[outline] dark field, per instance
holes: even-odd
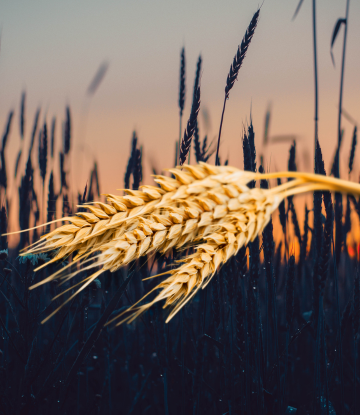
[[[305,223],[297,222],[297,210],[301,209],[290,200],[280,207],[279,245],[275,246],[272,222],[267,226],[261,238],[257,239],[220,270],[207,289],[203,290],[168,324],[164,324],[166,313],[159,307],[154,307],[134,323],[113,329],[102,326],[109,318],[137,300],[156,283],[142,279],[163,269],[174,260],[174,255],[145,258],[113,274],[107,273],[92,284],[44,325],[39,322],[65,300],[67,295],[51,303],[51,299],[71,284],[60,287],[54,281],[34,290],[28,290],[29,286],[53,273],[60,265],[52,265],[34,274],[33,268],[47,260],[47,256],[18,257],[20,249],[43,233],[43,229],[23,234],[17,247],[7,251],[7,237],[1,237],[1,269],[0,410],[4,414],[96,414],[124,413],[207,414],[263,414],[286,413],[287,406],[296,408],[299,414],[328,413],[344,413],[355,414],[359,409],[357,394],[359,379],[356,371],[359,327],[359,276],[356,257],[350,257],[345,243],[347,233],[351,231],[350,208],[360,213],[360,203],[354,198],[340,199],[343,216],[336,222],[331,194],[317,192],[314,196],[314,207],[305,207]],[[19,224],[23,229],[39,221],[41,192],[34,189],[33,180],[35,173],[43,177],[52,155],[40,149],[53,141],[44,124],[39,133],[34,125],[34,137],[39,137],[39,162],[32,167],[30,154],[19,189]],[[76,211],[75,201],[67,183],[67,175],[62,167],[60,172],[47,172],[47,219],[51,220],[62,213],[54,211],[54,200],[62,198],[63,216]],[[141,155],[134,133],[130,160],[125,177],[126,184],[137,187],[141,178],[141,161],[136,163],[136,154]],[[97,200],[100,192],[96,165],[83,195],[78,195],[79,201]],[[71,132],[70,110],[66,114],[60,166],[64,166],[70,152]],[[6,232],[6,165],[2,157],[2,191],[4,203],[1,213],[1,232]],[[245,154],[255,156],[254,132],[251,124],[243,139]],[[296,147],[291,145],[288,169],[295,170]],[[256,169],[256,159],[249,155],[245,160],[245,169]],[[301,249],[295,262],[292,245],[296,238]],[[317,167],[322,170],[321,149],[317,147]],[[54,194],[54,180],[61,183],[60,194]],[[3,148],[12,121],[11,117],[3,139]],[[333,243],[333,229],[339,238]]]

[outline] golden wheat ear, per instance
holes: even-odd
[[[182,189],[200,178],[204,179],[212,173],[230,173],[234,170],[223,168],[215,169],[208,166],[191,166],[185,170],[175,169],[176,179],[164,176],[156,176],[155,180],[161,187],[147,186],[142,186],[140,190],[125,189],[126,196],[118,196],[106,193],[107,203],[97,202],[82,205],[87,211],[78,213],[74,216],[61,218],[45,224],[27,230],[27,231],[63,221],[71,222],[43,235],[39,241],[24,249],[21,255],[36,254],[55,251],[55,255],[51,260],[37,268],[36,271],[71,255],[75,255],[74,260],[61,270],[54,273],[45,279],[29,288],[33,289],[47,282],[60,278],[60,285],[77,275],[82,271],[100,267],[101,272],[108,270],[113,272],[141,256],[158,251],[166,252],[174,246],[181,246],[192,240],[195,236],[195,230],[202,208],[198,205],[187,200],[180,204],[176,202],[178,190]],[[66,274],[71,265],[79,262],[80,269]],[[79,282],[75,286],[88,282],[88,278]],[[97,257],[88,257],[97,252]],[[58,297],[69,290],[61,293]]]
[[[164,308],[168,307],[170,311],[165,322],[169,322],[201,288],[205,288],[219,268],[224,264],[244,246],[255,239],[268,223],[272,214],[286,197],[308,192],[319,191],[326,191],[348,193],[360,195],[360,185],[342,180],[312,174],[285,172],[256,175],[256,179],[286,177],[296,179],[270,189],[247,189],[242,185],[236,184],[240,174],[236,172],[227,178],[239,193],[236,197],[227,201],[225,213],[216,218],[214,214],[207,214],[205,221],[206,227],[198,230],[201,236],[193,254],[184,258],[181,266],[157,276],[171,274],[170,276],[156,286],[152,291],[159,291],[153,300],[143,305],[139,305],[150,293],[145,296],[134,305],[112,320],[109,324],[120,319],[116,324],[130,323],[157,302],[164,302]],[[219,193],[216,198],[222,198]]]
[[[53,221],[47,224],[63,221],[71,222],[42,236],[39,242],[27,248],[22,255],[56,251],[54,257],[36,270],[75,254],[72,264],[79,262],[79,270],[68,274],[63,273],[66,268],[31,287],[32,288],[59,277],[64,283],[85,269],[101,268],[99,273],[109,270],[113,272],[139,258],[157,252],[167,253],[172,249],[182,250],[190,246],[195,247],[195,253],[185,258],[177,269],[172,271],[170,277],[158,285],[160,292],[150,304],[165,300],[165,306],[172,309],[167,322],[185,305],[197,290],[206,286],[219,267],[262,232],[274,211],[285,197],[310,191],[321,190],[360,194],[360,185],[342,180],[307,173],[285,172],[262,174],[244,171],[228,166],[217,166],[202,163],[192,166],[188,165],[171,169],[172,177],[156,175],[154,180],[160,187],[142,186],[140,190],[125,190],[126,196],[106,195],[107,203],[99,202],[83,205],[88,211]],[[254,180],[277,178],[282,177],[296,179],[270,189],[249,188],[248,183]],[[150,305],[141,305],[135,310],[136,316],[147,310]],[[76,285],[92,282],[92,277],[82,281]],[[133,320],[130,314],[126,321]]]

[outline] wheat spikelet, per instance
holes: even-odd
[[[213,166],[203,163],[195,166],[186,166],[168,170],[176,177],[155,176],[155,180],[161,187],[142,186],[141,190],[126,190],[127,196],[106,195],[108,203],[83,204],[90,212],[79,212],[76,216],[63,218],[57,221],[67,220],[71,224],[64,225],[45,235],[22,255],[42,253],[55,250],[54,258],[37,269],[75,253],[72,263],[31,287],[31,289],[59,277],[62,284],[83,271],[98,268],[96,272],[60,294],[56,298],[76,286],[81,286],[64,304],[69,301],[107,269],[113,272],[141,256],[157,251],[167,252],[173,248],[180,248],[192,242],[196,247],[196,252],[182,261],[178,269],[168,271],[171,275],[154,289],[162,290],[150,304],[129,308],[132,314],[122,321],[131,321],[157,301],[166,300],[165,306],[173,306],[167,321],[201,288],[206,286],[220,265],[224,263],[242,247],[255,238],[264,228],[269,221],[272,213],[286,197],[307,191],[328,190],[360,194],[360,185],[324,176],[297,172],[286,172],[263,174],[242,171],[229,166]],[[249,188],[246,184],[258,179],[269,179],[289,176],[296,179],[270,189]],[[71,273],[67,273],[68,267],[79,261],[83,266]],[[43,321],[47,321],[61,306]]]
[[[170,270],[157,276],[171,274],[168,278],[159,284],[139,301],[107,323],[109,324],[123,317],[116,325],[126,322],[130,323],[157,302],[164,301],[164,308],[171,306],[171,310],[166,320],[168,323],[184,305],[197,293],[200,288],[205,288],[220,266],[225,263],[243,247],[256,238],[263,230],[268,223],[272,214],[286,197],[300,193],[319,190],[327,190],[360,193],[360,186],[327,178],[325,180],[312,174],[292,173],[283,173],[263,175],[270,179],[276,175],[294,177],[298,179],[270,189],[251,189],[236,184],[236,173],[227,177],[227,182],[231,183],[232,189],[241,189],[237,197],[228,199],[227,212],[221,219],[214,219],[206,228],[199,230],[196,240],[203,241],[196,246],[196,252],[182,260],[176,261],[182,264],[176,269]],[[152,292],[160,290],[153,300],[143,305],[137,305]],[[127,313],[131,313],[127,317],[123,315]]]
[[[212,214],[208,215],[209,221],[206,227],[200,229],[196,239],[203,242],[196,246],[196,252],[182,260],[179,268],[167,272],[172,275],[153,289],[162,291],[150,302],[141,306],[133,305],[127,311],[132,313],[117,324],[121,324],[126,321],[131,322],[137,317],[157,302],[165,300],[164,308],[172,305],[172,309],[166,321],[168,322],[196,293],[201,288],[205,288],[219,267],[239,251],[241,247],[254,240],[257,235],[262,231],[269,221],[271,214],[277,207],[282,199],[278,194],[262,189],[251,189],[236,183],[221,186],[230,192],[233,197],[229,198],[226,204],[220,205],[222,213],[219,218]],[[111,320],[113,321],[122,316],[124,313]],[[217,192],[226,197],[225,190],[224,194]]]
[[[58,220],[68,220],[71,224],[64,225],[45,235],[22,255],[42,253],[57,250],[53,258],[37,270],[53,262],[63,259],[76,252],[73,261],[61,270],[32,286],[31,289],[59,277],[64,283],[82,271],[101,266],[101,272],[108,270],[112,272],[141,256],[157,250],[165,252],[174,247],[179,247],[193,240],[199,228],[206,226],[210,217],[201,213],[217,208],[215,215],[219,215],[221,199],[216,202],[210,198],[218,199],[216,195],[202,195],[201,199],[195,201],[195,196],[207,189],[214,189],[221,186],[219,182],[206,180],[213,173],[229,174],[236,170],[230,167],[215,168],[204,164],[196,167],[187,166],[184,172],[179,169],[169,170],[176,176],[176,180],[165,176],[156,176],[155,180],[162,187],[143,186],[141,191],[127,190],[128,196],[107,195],[108,205],[100,202],[96,205],[83,205],[91,212],[79,212],[76,216],[63,218]],[[69,267],[76,262],[87,263],[86,267],[71,273],[66,274]],[[252,173],[242,173],[242,179],[245,184],[251,179]],[[100,255],[87,259],[92,254],[98,251]],[[97,259],[95,263],[88,265],[93,259]]]
[[[235,55],[228,74],[226,83],[225,92],[226,97],[228,97],[229,93],[233,86],[237,78],[240,69],[244,60],[247,51],[250,44],[256,28],[259,19],[260,9],[258,9],[253,16],[251,21],[246,31],[241,43],[238,47],[237,53]]]
[[[187,124],[187,128],[185,129],[184,136],[181,142],[179,159],[180,165],[183,165],[185,162],[191,146],[191,142],[196,128],[197,123],[197,119],[200,108],[200,87],[199,85],[194,93],[192,106],[191,110],[190,117]]]
[[[90,204],[81,205],[91,212],[78,212],[76,216],[59,219],[59,221],[69,220],[71,224],[62,226],[43,236],[39,242],[27,250],[23,255],[50,251],[62,247],[52,261],[53,262],[62,259],[76,251],[78,258],[93,252],[100,247],[104,250],[106,242],[120,240],[135,242],[134,237],[139,241],[144,239],[140,232],[141,230],[146,236],[155,235],[160,231],[169,230],[173,236],[175,229],[170,226],[181,224],[185,229],[181,230],[187,234],[191,223],[186,220],[199,217],[197,210],[203,211],[198,202],[195,207],[191,202],[193,198],[192,195],[198,194],[203,188],[191,184],[194,182],[199,183],[199,178],[204,179],[214,172],[213,166],[209,167],[195,167],[186,166],[186,172],[178,169],[169,170],[176,176],[176,180],[165,176],[155,176],[155,181],[162,187],[142,186],[142,191],[126,190],[127,196],[106,195],[108,203],[96,202],[97,206]],[[229,167],[216,168],[216,172],[230,173],[234,170]],[[220,184],[215,181],[201,182],[212,189]],[[248,181],[249,173],[244,173],[244,183]],[[185,197],[189,197],[179,205],[176,201]],[[213,201],[206,202],[211,205]]]

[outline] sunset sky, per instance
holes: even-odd
[[[175,143],[179,126],[178,94],[180,50],[184,45],[186,52],[187,90],[184,125],[189,115],[196,62],[200,52],[203,60],[201,84],[201,105],[210,113],[210,139],[218,132],[227,74],[236,50],[259,3],[254,0],[229,1],[201,0],[163,0],[47,1],[3,0],[0,5],[1,50],[0,55],[0,129],[4,128],[9,110],[14,109],[15,115],[6,156],[15,161],[20,141],[18,120],[21,91],[27,91],[25,138],[29,142],[36,107],[42,107],[41,120],[50,123],[53,116],[58,119],[57,148],[61,146],[61,121],[65,118],[65,105],[70,105],[73,118],[72,182],[79,189],[83,189],[86,181],[85,173],[96,158],[99,165],[102,190],[110,192],[123,186],[123,177],[130,148],[130,138],[135,128],[143,148],[146,179],[148,183],[151,164],[157,165],[158,170],[173,166]],[[266,110],[270,102],[272,110],[270,136],[296,135],[298,139],[298,164],[301,169],[312,169],[314,100],[311,13],[311,0],[305,0],[295,22],[292,18],[298,0],[266,0],[261,9],[259,22],[238,79],[230,95],[225,115],[221,151],[222,160],[228,157],[231,165],[242,167],[241,133],[252,115],[259,155],[261,148]],[[337,120],[343,27],[334,46],[335,69],[330,59],[330,40],[335,22],[340,17],[345,17],[346,0],[323,0],[317,2],[320,118],[319,135],[328,169],[334,152],[337,132]],[[355,120],[360,121],[360,1],[350,1],[350,10],[343,107]],[[270,145],[266,152],[266,169],[274,170],[285,169],[290,142]],[[99,88],[91,99],[85,93],[101,62],[108,62],[109,69]],[[348,120],[342,119],[345,132],[341,161],[345,174],[353,126]],[[86,161],[81,175],[79,171],[80,143],[85,143],[84,156]],[[200,135],[205,135],[205,126],[200,115]],[[306,150],[310,156],[310,165],[303,160]],[[357,180],[359,169],[358,164],[355,168]]]

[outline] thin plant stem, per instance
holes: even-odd
[[[320,357],[319,356],[320,339],[321,331],[322,319],[321,319],[323,311],[323,300],[322,295],[319,299],[319,310],[317,320],[316,338],[315,347],[315,352],[314,375],[314,390],[313,411],[314,415],[316,415],[318,409],[320,404],[319,401],[321,394],[321,380],[319,364]],[[319,388],[318,385],[318,379],[319,381]]]
[[[342,414],[344,409],[344,395],[343,372],[343,365],[342,342],[341,325],[340,304],[339,297],[338,274],[338,270],[336,262],[335,247],[334,241],[332,237],[333,257],[333,262],[335,286],[336,299],[337,315],[338,322],[339,344],[339,352],[340,376],[341,398],[341,409],[340,414]]]
[[[328,186],[332,186],[333,191],[350,192],[348,193],[360,194],[360,185],[356,183],[328,176],[317,175],[310,173],[288,172],[279,172],[277,173],[265,173],[260,175],[256,174],[251,178],[254,180],[262,179],[283,178],[297,178],[301,179],[318,184],[324,183],[325,185],[323,190],[329,190]]]
[[[181,145],[182,131],[181,133],[182,129],[182,114],[180,114],[179,127],[179,135],[178,152],[178,161],[180,165],[180,151]]]
[[[164,386],[164,405],[165,415],[169,415],[168,395],[168,368],[166,368],[164,374],[163,378]]]
[[[315,101],[315,114],[314,118],[315,124],[314,152],[314,156],[315,158],[316,150],[316,143],[318,139],[318,80],[317,57],[317,48],[316,25],[316,0],[312,0],[312,8],[313,38],[313,42],[314,64],[314,79]],[[315,170],[315,164],[314,166],[314,172]]]
[[[169,341],[169,325],[166,325],[165,330],[166,334],[166,355],[167,353],[166,361],[166,365],[164,375],[164,397],[165,415],[169,415],[169,401],[168,403],[169,397],[168,398],[169,384],[169,356],[170,353],[169,348],[170,348]]]
[[[244,393],[245,391],[245,413],[249,412],[250,406],[250,396],[249,381],[250,373],[249,354],[250,356],[249,347],[249,336],[245,336],[245,374],[244,378],[245,388]],[[245,294],[245,288],[244,279],[241,279],[241,288],[243,293],[244,303],[244,332],[248,334],[248,300]]]
[[[354,356],[354,392],[353,390],[354,395],[353,400],[354,398],[354,413],[357,413],[357,400],[356,389],[357,371],[357,366],[356,368],[357,362],[357,343],[356,334],[354,334],[353,337]]]
[[[325,377],[324,381],[325,385],[325,389],[326,407],[326,415],[329,415],[329,394],[328,375],[328,371],[326,357],[325,337],[325,327],[324,314],[322,314],[322,341],[323,345],[324,363],[324,373]]]
[[[185,373],[184,366],[184,340],[185,342],[184,333],[184,317],[183,315],[184,311],[183,308],[180,312],[180,316],[181,334],[181,338],[180,336],[181,342],[180,346],[181,350],[181,415],[184,415],[185,411],[183,410],[185,409],[184,402],[185,397],[184,390]]]
[[[346,19],[344,31],[343,47],[342,60],[340,82],[339,110],[338,113],[338,132],[337,161],[335,164],[335,177],[340,178],[340,158],[339,154],[342,134],[341,131],[341,120],[342,110],[343,90],[344,79],[345,59],[346,49],[347,31],[348,25],[349,3],[350,0],[347,0],[346,7]],[[336,237],[336,250],[337,262],[339,265],[340,259],[341,246],[342,220],[342,195],[338,193],[335,196],[335,219],[336,229],[335,233]]]
[[[229,333],[230,337],[230,377],[231,381],[230,390],[230,396],[229,415],[233,415],[233,411],[234,403],[233,404],[234,396],[234,378],[233,374],[234,360],[234,344],[233,323],[233,304],[234,303],[230,304],[230,312],[229,310],[230,316],[229,315],[230,325],[230,329]]]
[[[338,147],[340,146],[341,136],[341,120],[342,110],[343,88],[344,80],[345,58],[346,50],[347,30],[348,24],[349,4],[350,0],[347,0],[346,9],[346,22],[344,30],[343,48],[342,61],[341,71],[340,84],[339,108],[338,117]],[[339,171],[339,162],[337,168]]]
[[[290,332],[290,328],[289,328],[286,333],[286,346],[285,344],[286,353],[284,373],[284,397],[285,405],[288,401],[288,397],[289,393],[288,386],[287,387],[288,383],[289,359],[289,348]]]
[[[42,213],[41,211],[42,222],[45,223],[45,208],[44,210],[45,202],[45,190],[44,183],[43,181],[42,196]]]
[[[228,98],[228,96],[226,93],[225,96],[222,113],[220,125],[219,129],[219,133],[217,146],[216,159],[215,165],[218,166],[219,164],[219,151],[221,134],[223,121],[224,114],[225,110],[226,102]]]

